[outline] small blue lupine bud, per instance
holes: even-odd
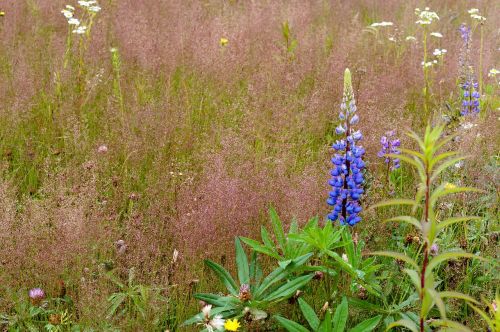
[[[351,118],[350,123],[352,125],[354,125],[358,123],[359,121],[359,116],[356,114]]]
[[[384,162],[389,165],[388,166],[390,170],[394,170],[400,167],[400,160],[396,158],[392,158],[385,155],[390,154],[399,154],[402,152],[398,148],[401,144],[399,139],[395,138],[395,131],[394,130],[386,132],[386,135],[382,136],[380,142],[382,146],[380,151],[377,153],[378,157],[384,158]],[[391,164],[392,161],[392,166]]]
[[[345,131],[344,127],[341,126],[343,125],[339,125],[336,129],[336,133],[340,135],[341,134],[345,133],[346,129]]]

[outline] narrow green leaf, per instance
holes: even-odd
[[[419,332],[419,328],[413,321],[406,319],[402,319],[387,325],[385,332],[386,331],[388,331],[395,327],[403,327],[408,329],[413,332]]]
[[[274,300],[287,298],[295,293],[299,289],[309,282],[314,276],[314,274],[310,274],[296,278],[288,282],[277,289],[264,298],[265,301],[274,301]]]
[[[408,199],[392,199],[390,200],[384,201],[373,205],[369,207],[369,209],[373,209],[381,207],[396,205],[411,205],[413,206],[418,205],[414,200]]]
[[[309,332],[309,330],[301,325],[293,321],[287,319],[283,317],[277,315],[273,317],[278,321],[278,323],[289,332]]]
[[[236,284],[236,283],[229,273],[220,265],[210,260],[205,260],[205,264],[216,273],[216,274],[220,280],[226,287],[229,292],[233,295],[237,296],[239,292],[239,290]]]
[[[300,307],[303,314],[310,326],[314,331],[318,329],[320,322],[320,321],[313,308],[301,297],[298,301]]]
[[[419,221],[415,218],[411,216],[399,216],[388,219],[387,219],[383,222],[388,222],[399,221],[403,222],[408,223],[414,226],[418,229],[421,230],[421,225]]]
[[[449,298],[449,297],[453,298],[460,299],[476,304],[480,304],[479,302],[470,296],[459,292],[451,291],[443,291],[439,293],[439,294],[441,298]]]
[[[415,268],[417,269],[419,268],[417,263],[411,258],[401,253],[386,251],[375,251],[377,252],[372,252],[368,254],[370,255],[374,255],[391,257],[396,259],[401,260],[409,264]]]
[[[456,157],[443,162],[444,163],[440,164],[432,174],[430,181],[432,182],[436,181],[435,180],[439,175],[442,172],[449,167],[462,160],[466,159],[466,157]]]
[[[482,218],[481,217],[473,216],[463,216],[461,217],[455,217],[449,218],[438,223],[437,228],[438,231],[440,231],[445,228],[453,224],[460,222],[471,220],[482,220]]]
[[[238,273],[238,277],[240,282],[240,284],[244,284],[249,285],[250,283],[250,277],[248,259],[244,250],[238,237],[235,238],[236,256],[236,260]]]
[[[437,292],[433,289],[427,289],[427,290],[433,298],[440,313],[441,317],[441,318],[446,319],[446,310],[445,305],[440,295],[441,294]]]
[[[336,309],[333,318],[333,323],[334,321],[335,325],[333,328],[332,332],[343,332],[345,328],[347,322],[348,316],[348,303],[346,297],[343,297],[341,302],[339,305]]]
[[[253,250],[258,252],[269,256],[274,258],[278,260],[282,258],[278,255],[271,249],[267,247],[262,245],[262,244],[255,240],[243,237],[240,237],[241,242],[242,241],[253,249]]]
[[[450,331],[459,332],[473,332],[472,330],[465,326],[461,324],[460,323],[445,319],[435,319],[437,320],[432,320],[429,325],[432,326],[436,326],[448,328],[451,328]]]
[[[279,245],[283,251],[286,249],[286,239],[282,223],[275,209],[271,207],[269,210],[270,218],[271,218],[271,222],[274,233]]]
[[[382,317],[382,315],[378,315],[378,316],[368,319],[355,326],[355,327],[349,330],[349,332],[366,332],[373,331],[379,323]]]
[[[403,271],[408,274],[411,280],[418,291],[419,293],[421,290],[421,282],[419,274],[417,271],[409,269],[404,269]]]
[[[480,256],[465,252],[459,251],[455,252],[449,252],[443,253],[435,257],[430,261],[428,266],[427,267],[426,274],[431,273],[434,268],[444,261],[452,259],[457,260],[455,259],[464,258],[473,258],[483,260],[487,260]]]

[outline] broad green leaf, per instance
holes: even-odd
[[[349,332],[366,332],[373,331],[379,323],[382,317],[382,315],[378,315],[378,316],[368,319],[355,326],[355,327],[349,330]]]
[[[454,252],[449,252],[443,253],[433,258],[429,263],[427,267],[426,274],[432,273],[432,270],[444,261],[452,259],[457,260],[455,259],[464,258],[473,258],[483,260],[487,260],[480,256],[465,252],[461,251],[458,251]]]
[[[415,200],[407,199],[393,199],[385,201],[373,205],[369,207],[369,209],[373,209],[381,207],[397,205],[411,205],[413,206],[418,205],[416,201]]]
[[[231,294],[237,296],[239,292],[239,290],[236,284],[236,283],[229,273],[220,265],[210,260],[205,260],[205,264],[216,273],[216,274],[221,281],[226,287]]]
[[[390,324],[386,327],[386,331],[388,331],[395,327],[404,327],[408,329],[413,332],[419,332],[419,328],[413,321],[406,319],[403,319],[399,320]]]
[[[356,298],[352,298],[348,297],[348,303],[353,306],[359,308],[366,310],[373,311],[371,312],[387,313],[387,310],[375,304],[373,304],[365,300],[361,300]]]
[[[399,221],[403,222],[408,223],[414,226],[418,229],[421,230],[422,227],[421,226],[420,222],[415,218],[411,216],[398,216],[388,219],[387,219],[383,222],[388,222]]]
[[[333,317],[333,321],[335,324],[334,328],[333,328],[332,332],[343,332],[345,328],[347,322],[348,316],[348,303],[346,297],[343,297],[341,302],[339,305],[336,309]]]
[[[267,230],[263,225],[261,228],[261,237],[263,242],[268,249],[273,249],[274,252],[275,250],[275,245],[270,238]]]
[[[202,293],[198,293],[193,295],[197,300],[201,300],[207,303],[212,304],[218,307],[224,307],[228,309],[228,310],[234,308],[235,305],[239,303],[239,299],[237,297],[231,296],[221,296],[214,294]]]
[[[273,317],[278,321],[278,323],[282,326],[289,332],[309,332],[309,330],[301,325],[293,321],[287,319],[277,315]]]
[[[235,238],[236,256],[236,260],[238,273],[238,277],[241,285],[244,284],[249,285],[250,283],[250,275],[249,268],[248,259],[244,250],[238,237]]]
[[[298,301],[299,305],[304,316],[311,327],[314,331],[318,329],[320,322],[320,321],[315,312],[313,308],[301,297]]]
[[[268,301],[273,301],[279,299],[286,298],[293,295],[300,288],[309,282],[314,276],[314,274],[310,274],[296,278],[288,282],[277,289],[264,298],[263,300]]]
[[[417,263],[411,258],[404,254],[395,252],[385,251],[375,251],[377,252],[372,252],[368,254],[370,255],[374,255],[391,257],[396,259],[401,260],[409,264],[415,268],[418,269],[419,267]]]
[[[324,318],[317,331],[318,332],[332,332],[332,318],[331,311],[329,310],[327,310],[325,314]]]

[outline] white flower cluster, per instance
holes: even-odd
[[[416,24],[425,25],[429,25],[435,20],[439,20],[439,17],[436,12],[430,11],[430,7],[426,7],[423,11],[418,8],[415,9],[415,13],[418,17],[419,18],[416,22]]]
[[[437,38],[442,38],[443,36],[441,33],[437,32],[431,32],[430,35]]]
[[[404,39],[407,41],[413,41],[411,42],[416,41],[416,38],[413,36],[408,36]]]
[[[475,8],[471,8],[473,9],[468,10],[468,14],[469,13],[471,18],[479,22],[483,22],[486,21],[486,18],[480,15],[479,14],[479,9]]]
[[[445,49],[434,49],[433,54],[434,56],[439,57],[444,56],[447,52],[447,50]]]
[[[78,18],[74,17],[75,7],[66,4],[65,9],[61,10],[61,12],[67,20],[67,21],[70,26],[74,26],[72,33],[80,35],[84,35],[87,31],[87,26],[83,25]],[[101,7],[96,3],[98,2],[94,0],[88,1],[78,1],[79,5],[90,13],[94,14],[100,11]]]
[[[382,22],[377,22],[370,25],[372,27],[381,27],[392,26],[394,25],[393,22],[388,22],[384,21]]]
[[[422,62],[421,61],[421,65],[425,68],[431,67],[439,62],[436,60],[432,60],[434,61]]]
[[[493,68],[489,70],[488,77],[496,77],[497,74],[500,74],[500,71],[494,68]]]

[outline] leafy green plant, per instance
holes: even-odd
[[[167,299],[160,294],[161,288],[154,288],[150,286],[134,283],[135,276],[134,269],[130,269],[127,283],[122,283],[120,280],[110,273],[106,276],[119,288],[119,291],[114,293],[108,298],[109,306],[107,317],[108,319],[112,317],[126,317],[129,319],[146,321],[150,324],[157,325],[159,322],[159,317],[156,316],[155,305],[159,303],[164,303]]]
[[[286,56],[288,60],[294,60],[295,58],[295,51],[298,45],[298,40],[293,37],[290,26],[288,21],[284,21],[281,26],[281,30],[284,42],[284,46],[283,46]]]
[[[326,311],[322,321],[316,314],[314,310],[303,298],[299,298],[299,306],[310,328],[309,329],[298,323],[282,317],[278,315],[274,317],[279,323],[282,326],[289,332],[306,332],[310,331],[325,332],[341,332],[345,331],[352,332],[366,332],[373,331],[379,323],[383,315],[380,315],[367,319],[350,329],[346,329],[348,317],[348,303],[346,298],[344,297],[341,303],[337,308],[333,314],[328,308]]]
[[[310,281],[314,275],[310,274],[298,276],[292,276],[293,272],[297,271],[312,255],[311,253],[300,256],[294,259],[279,262],[279,266],[264,278],[257,260],[257,253],[253,252],[250,263],[238,238],[235,239],[238,284],[233,278],[222,266],[210,260],[205,261],[206,265],[214,271],[229,293],[225,295],[203,293],[193,295],[198,299],[214,306],[214,312],[225,318],[229,317],[244,318],[246,322],[262,320],[269,315],[266,311],[269,307],[289,298]],[[182,324],[189,325],[199,321],[199,313]]]
[[[436,204],[441,198],[451,194],[469,192],[478,190],[465,187],[458,187],[449,183],[437,184],[442,172],[465,157],[456,156],[457,152],[445,152],[438,154],[439,150],[454,137],[450,136],[441,139],[444,126],[438,126],[431,129],[428,125],[423,140],[413,132],[408,135],[418,143],[420,151],[401,149],[403,154],[398,156],[389,154],[388,157],[397,157],[415,167],[418,173],[420,181],[416,195],[414,199],[394,199],[379,203],[372,207],[381,207],[395,205],[408,205],[413,207],[413,215],[404,215],[391,218],[386,221],[404,222],[411,225],[419,231],[423,242],[420,253],[416,259],[402,253],[386,251],[373,252],[372,255],[389,256],[407,264],[411,268],[405,268],[404,272],[409,276],[419,296],[420,302],[420,312],[417,324],[414,319],[404,318],[390,324],[386,328],[404,327],[413,331],[425,331],[428,325],[432,327],[452,328],[456,331],[470,331],[467,327],[448,319],[444,299],[449,297],[468,300],[472,302],[476,301],[467,295],[451,291],[438,291],[439,283],[436,279],[434,270],[442,263],[450,259],[469,258],[480,258],[479,256],[459,250],[437,254],[438,248],[433,247],[442,230],[451,225],[461,222],[481,219],[473,216],[465,216],[453,217],[440,221],[435,211]],[[426,321],[434,306],[438,309],[440,318]]]

